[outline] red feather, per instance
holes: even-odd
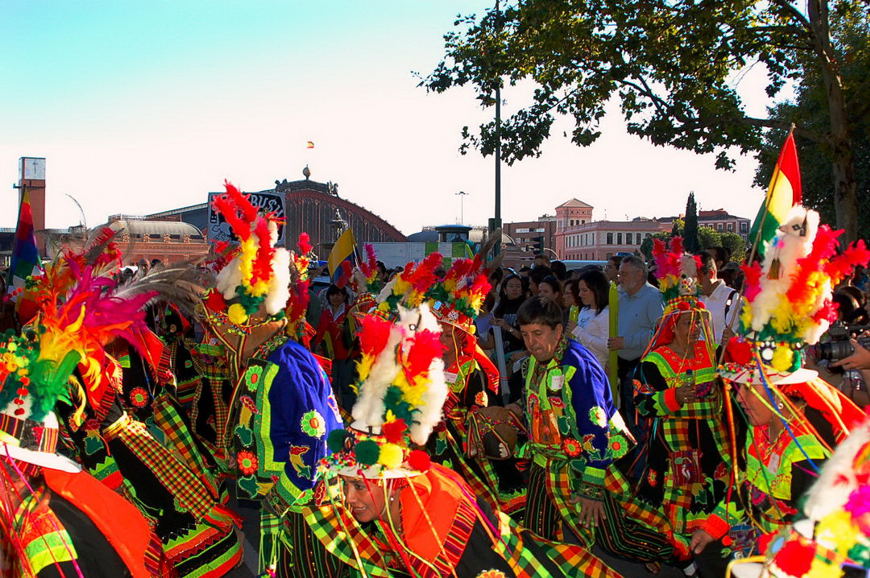
[[[401,442],[405,433],[407,430],[407,425],[403,419],[398,419],[394,421],[386,423],[382,426],[382,433],[387,442],[397,444]]]
[[[409,383],[414,384],[417,376],[427,372],[431,364],[434,359],[443,355],[444,351],[444,347],[440,340],[439,334],[429,330],[423,330],[416,333],[411,346],[407,353],[404,368],[405,375]]]
[[[222,215],[229,224],[234,234],[244,242],[251,236],[250,226],[237,216],[235,209],[226,196],[219,196],[214,199],[213,204],[214,208]]]
[[[748,302],[752,303],[761,291],[760,282],[762,272],[761,263],[755,262],[750,265],[741,265],[741,269],[744,273],[744,295]]]
[[[274,249],[271,245],[271,241],[268,223],[264,218],[257,221],[255,232],[258,238],[259,244],[254,261],[252,264],[252,271],[251,286],[261,280],[268,280],[272,275],[271,259],[274,253]]]
[[[236,210],[240,213],[242,218],[249,223],[253,223],[256,219],[258,215],[258,209],[250,203],[248,196],[239,191],[236,187],[227,181],[225,181],[226,194],[234,201]]]
[[[732,361],[744,366],[748,366],[752,362],[753,352],[751,344],[747,341],[733,336],[729,341],[726,347],[725,356],[726,361]]]
[[[298,245],[301,254],[305,255],[311,252],[313,248],[311,244],[309,235],[305,232],[301,232],[299,236],[297,245]]]
[[[386,346],[389,339],[392,323],[389,321],[374,315],[366,315],[360,322],[360,328],[359,332],[361,353],[376,357]]]

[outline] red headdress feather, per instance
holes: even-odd
[[[403,368],[406,377],[409,383],[415,383],[416,377],[428,371],[433,360],[443,355],[444,351],[444,347],[440,340],[439,334],[435,332],[427,330],[423,330],[416,333],[413,339],[413,342],[407,353],[406,359],[407,361]]]
[[[363,355],[370,355],[375,357],[383,351],[386,346],[389,339],[392,325],[390,321],[374,315],[368,315],[361,318],[359,335],[360,339],[360,350]]]

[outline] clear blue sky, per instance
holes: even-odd
[[[465,191],[464,213],[467,224],[485,224],[493,209],[493,159],[458,153],[462,125],[476,125],[492,113],[481,111],[469,90],[456,90],[443,95],[426,94],[411,71],[430,72],[443,54],[442,35],[452,29],[455,15],[480,11],[492,3],[472,0],[266,1],[71,1],[3,0],[0,9],[0,226],[15,226],[17,161],[20,156],[47,157],[48,227],[64,227],[81,221],[67,193],[80,201],[90,227],[114,213],[143,214],[206,201],[206,192],[219,190],[225,177],[250,192],[272,187],[275,179],[297,180],[308,163],[314,180],[338,182],[340,195],[379,214],[407,234],[424,226],[458,221],[460,207],[457,191]],[[652,146],[625,134],[619,117],[608,115],[601,140],[585,150],[572,145],[560,135],[567,125],[555,126],[542,158],[525,161],[503,170],[503,219],[531,220],[574,196],[595,206],[595,219],[670,215],[683,211],[688,192],[694,190],[702,209],[724,208],[751,219],[764,193],[751,187],[754,160],[742,161],[736,174],[713,170],[714,158]],[[759,74],[753,72],[741,82],[757,113],[765,112]],[[506,112],[521,102],[524,88],[505,90]]]

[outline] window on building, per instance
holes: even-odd
[[[581,221],[581,224],[585,224],[586,222],[585,218],[584,220],[583,218]]]
[[[723,230],[723,224],[721,223],[717,223],[716,226],[716,230],[720,232]]]
[[[617,245],[622,245],[622,234],[623,233],[619,232],[617,234]]]
[[[727,224],[727,229],[729,232],[733,232],[734,230],[734,223],[731,223],[731,222]]]
[[[629,233],[626,233],[626,244],[628,245],[632,245],[633,243],[633,235],[630,231]]]
[[[612,232],[608,232],[606,236],[606,244],[611,245],[613,244],[613,234]]]
[[[746,221],[741,221],[740,224],[740,232],[744,234],[748,232],[748,227],[749,223]]]

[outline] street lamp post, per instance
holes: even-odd
[[[464,224],[464,197],[469,194],[463,191],[460,191],[454,194],[460,197],[460,219],[459,224]]]

